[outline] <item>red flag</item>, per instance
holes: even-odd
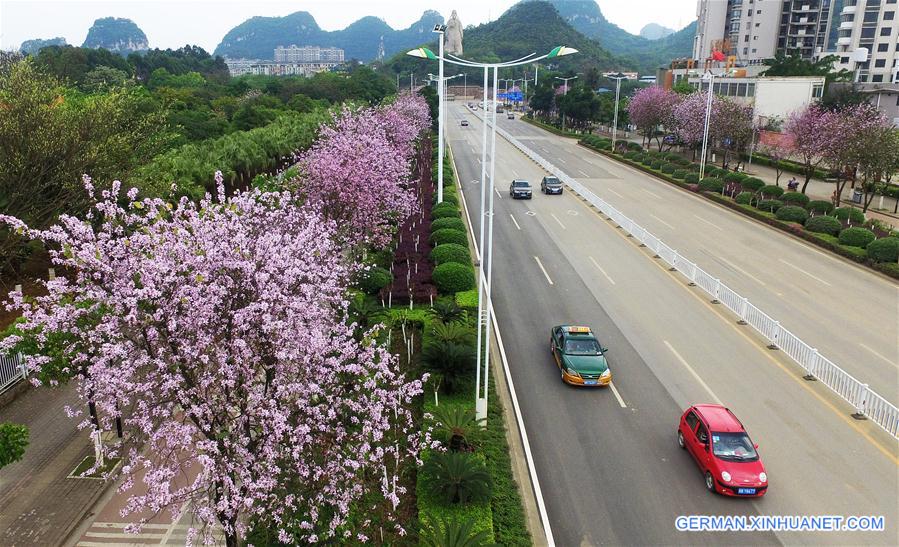
[[[725,57],[724,53],[718,50],[713,50],[712,55],[712,59],[716,61],[724,61]]]

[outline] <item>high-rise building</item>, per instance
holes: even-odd
[[[287,47],[279,46],[274,50],[274,58],[275,62],[288,63],[325,62],[335,62],[339,63],[344,61],[344,50],[339,48],[330,47],[308,46],[301,46],[291,45]]]
[[[834,51],[829,52],[839,56],[835,68],[844,68],[855,72],[858,82],[885,83],[899,83],[899,5],[896,0],[844,0],[839,19],[839,28]],[[861,48],[867,49],[867,61],[854,61],[854,52]]]
[[[791,53],[797,50],[804,58],[812,59],[816,53],[826,49],[831,22],[832,0],[698,0],[697,9],[698,24],[694,45],[694,59],[705,60],[716,50],[728,57],[733,56],[741,63],[754,64],[773,57],[780,51]]]

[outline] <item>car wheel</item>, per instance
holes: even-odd
[[[705,475],[705,479],[706,487],[710,492],[714,493],[716,492],[715,488],[714,479],[711,473],[707,471]]]
[[[681,449],[686,449],[685,442],[682,432],[679,430],[677,434],[677,440],[678,444]]]

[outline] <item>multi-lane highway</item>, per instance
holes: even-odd
[[[797,371],[781,354],[765,349],[764,341],[707,301],[568,191],[560,196],[539,195],[540,168],[498,136],[497,141],[493,291],[494,306],[557,545],[640,544],[897,544],[897,448],[896,441],[871,423],[852,421],[845,404],[822,386],[802,380]],[[689,455],[676,447],[675,431],[680,412],[691,403],[722,401],[741,418],[757,443],[768,470],[771,492],[760,500],[728,499],[706,493],[702,477]],[[812,515],[885,515],[887,531],[879,533],[696,533],[675,531],[675,517],[693,514]],[[549,328],[564,323],[592,325],[608,348],[616,390],[580,390],[563,385],[549,353]],[[664,188],[646,185],[646,200],[661,196],[655,206],[626,197],[635,191],[637,174],[603,163],[585,150],[569,149],[567,157],[553,150],[570,147],[540,134],[527,137],[555,163],[573,169],[594,185],[594,190],[628,215],[636,202],[666,223],[674,203]],[[448,108],[448,133],[464,195],[478,233],[481,122],[458,103]],[[517,177],[529,179],[538,191],[530,202],[508,199],[508,182]],[[735,238],[742,247],[760,246],[777,235],[749,224]],[[691,233],[683,229],[684,245],[674,242],[683,252],[718,251],[691,240]],[[693,206],[676,214],[696,214],[713,223],[724,222],[711,213],[712,206]],[[803,269],[816,267],[794,253],[788,261]],[[502,123],[515,134],[520,120]],[[865,341],[887,353],[873,335]],[[604,184],[624,196],[601,192]],[[458,126],[463,117],[469,119],[470,127]],[[877,278],[858,282],[876,285]]]

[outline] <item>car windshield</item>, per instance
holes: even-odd
[[[529,187],[529,183],[526,181],[513,181],[513,186],[516,187]]]
[[[565,341],[564,353],[574,355],[601,355],[600,348],[596,340],[590,339],[585,339],[581,340],[575,339],[569,339]]]
[[[559,185],[560,183],[559,179],[553,178],[546,178],[545,180],[545,184],[550,185]]]
[[[715,456],[726,461],[757,461],[759,458],[753,444],[747,434],[742,432],[737,433],[719,432],[712,432],[712,443]]]

